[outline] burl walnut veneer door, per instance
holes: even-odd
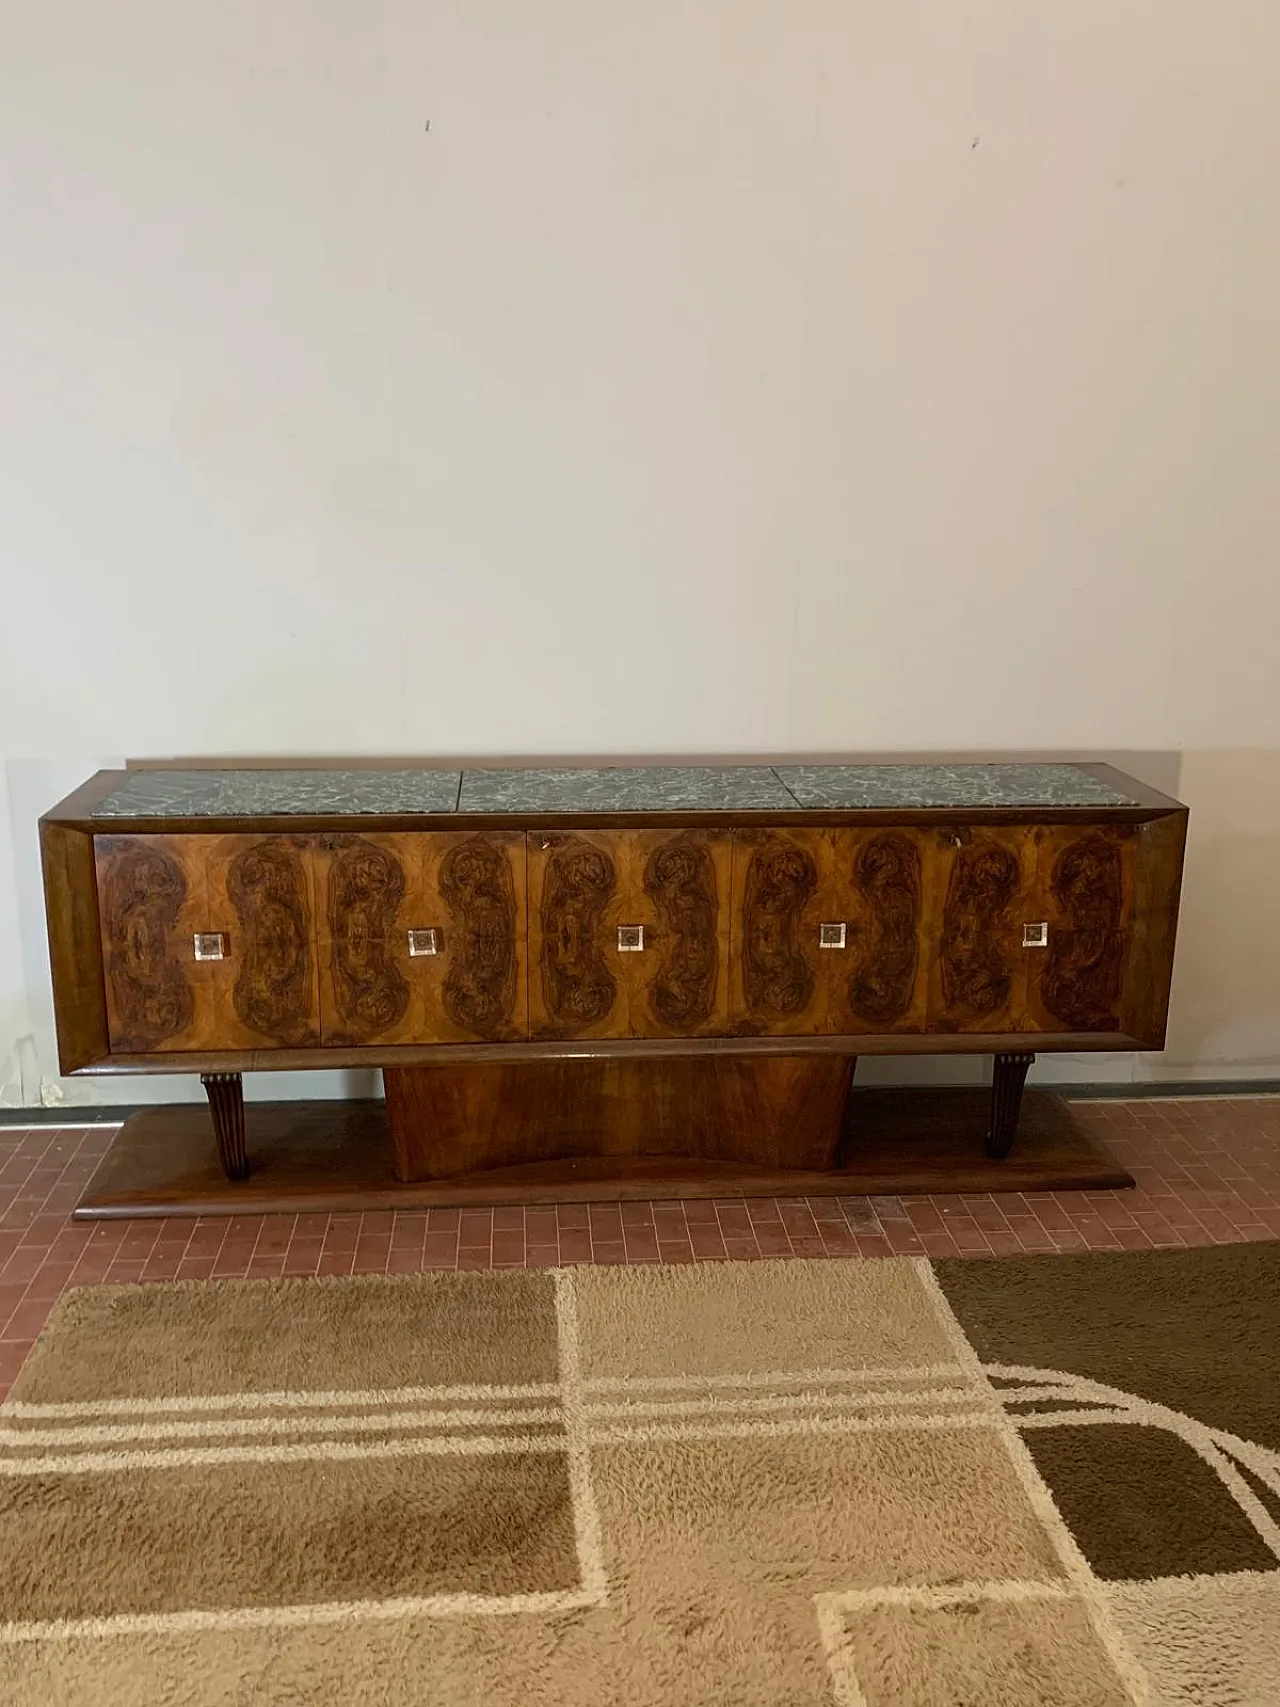
[[[1124,1002],[1134,940],[1136,831],[1125,825],[1053,825],[1037,830],[1038,849],[1035,888],[1036,918],[1047,925],[1045,946],[1028,952],[1028,1023],[1037,1031],[1107,1032],[1124,1030]]]
[[[931,908],[928,1031],[942,1033],[1010,1033],[1029,1029],[1027,1009],[1030,956],[1034,926],[1044,919],[1038,892],[1038,832],[1025,826],[1003,827],[977,825],[940,828],[925,834],[925,880]]]
[[[95,854],[104,957],[108,1029],[114,1053],[303,1047],[320,1039],[311,851],[305,838],[285,836],[151,836],[95,837]]]
[[[396,1044],[519,1040],[527,1035],[525,883],[524,835],[518,832],[421,832],[321,837],[318,878],[320,896],[323,1038],[325,1045]]]
[[[731,838],[714,830],[617,831],[531,832],[529,836],[530,1014],[532,1036],[545,1039],[720,1035],[727,1029]]]
[[[889,828],[864,830],[789,829],[740,831],[735,835],[733,861],[732,1017],[735,1033],[772,1035],[863,1034],[921,1031],[925,1023],[924,884],[921,837],[914,832]]]

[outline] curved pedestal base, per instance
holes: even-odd
[[[431,1066],[383,1070],[395,1177],[403,1182],[447,1179],[483,1170],[557,1160],[569,1163],[588,1158],[680,1157],[760,1168],[822,1173],[839,1162],[855,1057],[813,1055],[646,1060],[608,1059]]]

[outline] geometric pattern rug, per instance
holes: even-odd
[[[62,1299],[0,1415],[0,1702],[81,1707],[267,1702],[312,1707],[709,1707],[1275,1707],[1280,1701],[1280,1244],[930,1264],[922,1259],[707,1264],[84,1288]]]

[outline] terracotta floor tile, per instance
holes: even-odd
[[[592,1262],[597,1265],[626,1265],[627,1255],[624,1244],[620,1241],[593,1242],[592,1255]]]
[[[214,1258],[186,1258],[180,1263],[176,1277],[179,1281],[193,1279],[206,1280],[211,1279],[214,1265]]]
[[[915,1255],[926,1254],[921,1235],[910,1223],[905,1224],[892,1220],[884,1224],[884,1236],[888,1239],[891,1249],[895,1255]]]
[[[688,1240],[689,1225],[682,1209],[677,1211],[665,1210],[655,1210],[654,1231],[659,1238],[672,1238]]]
[[[54,1301],[50,1299],[25,1300],[11,1313],[5,1329],[6,1339],[13,1341],[34,1340],[47,1320]]]
[[[786,1256],[791,1254],[792,1244],[789,1235],[782,1229],[775,1230],[765,1226],[756,1226],[755,1231],[755,1239],[762,1254],[773,1256]]]
[[[704,1224],[719,1225],[719,1219],[714,1200],[704,1199],[691,1199],[684,1203],[685,1218],[691,1228],[696,1224]]]
[[[822,1229],[822,1240],[826,1254],[833,1256],[858,1254],[857,1235],[846,1223],[838,1227],[824,1225]]]
[[[629,1259],[633,1261],[646,1261],[657,1260],[659,1255],[659,1245],[656,1233],[652,1230],[624,1228],[624,1243]],[[750,1238],[750,1242],[754,1247],[754,1240]]]
[[[684,1264],[699,1260],[791,1259],[797,1256],[925,1254],[932,1257],[1150,1248],[1280,1238],[1280,1097],[1077,1103],[1077,1116],[1134,1172],[1139,1188],[1123,1193],[978,1193],[957,1197],[710,1199],[402,1211],[75,1223],[68,1216],[113,1137],[111,1129],[0,1128],[0,1394],[6,1390],[54,1300],[71,1285],[252,1276],[409,1272],[420,1269],[635,1262]]]
[[[1011,1230],[990,1230],[986,1234],[991,1253],[996,1256],[1019,1255],[1023,1253],[1023,1247],[1016,1233]]]

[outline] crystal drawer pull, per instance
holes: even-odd
[[[644,927],[640,925],[619,925],[617,929],[617,947],[619,952],[639,952],[644,950]]]
[[[218,961],[226,958],[229,952],[228,938],[225,933],[195,933],[193,937],[194,957],[197,961]]]
[[[844,949],[846,945],[846,924],[842,922],[826,922],[819,925],[819,948],[824,949]]]
[[[1022,938],[1023,946],[1030,948],[1043,948],[1048,946],[1049,934],[1049,927],[1047,922],[1037,922],[1023,924]]]
[[[407,934],[409,956],[414,957],[437,955],[441,951],[440,934],[436,928],[410,929]]]

